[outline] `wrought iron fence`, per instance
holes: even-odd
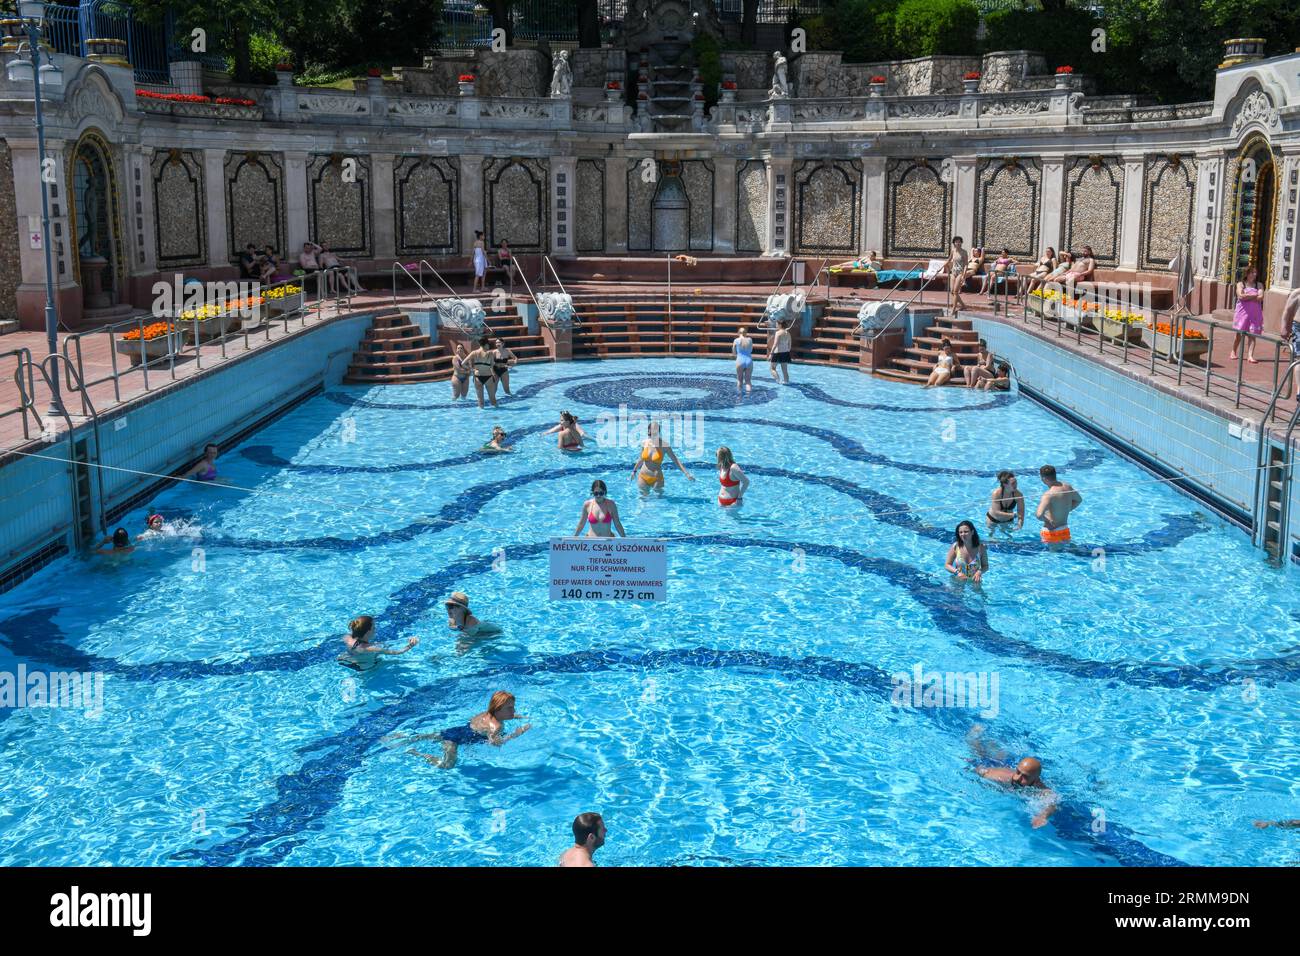
[[[77,6],[46,3],[43,29],[44,38],[56,52],[84,58],[88,54],[87,41],[95,39],[118,39],[127,43],[127,58],[133,67],[136,81],[143,83],[166,83],[170,81],[168,36],[173,24],[170,15],[163,22],[151,23],[137,20],[131,8],[120,0],[84,0]]]

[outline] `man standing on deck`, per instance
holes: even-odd
[[[961,297],[962,288],[967,278],[966,272],[969,260],[969,255],[964,249],[962,237],[957,236],[952,239],[950,255],[945,268],[948,273],[950,286],[949,309],[954,318],[957,314],[957,310],[967,308],[966,304]]]
[[[1042,495],[1035,516],[1044,523],[1039,535],[1042,541],[1049,544],[1061,544],[1071,541],[1068,520],[1070,513],[1081,504],[1082,496],[1070,484],[1058,480],[1055,468],[1050,465],[1045,465],[1040,468],[1040,478],[1047,487],[1047,491]]]
[[[593,854],[605,843],[606,828],[602,818],[598,813],[586,812],[575,817],[572,826],[575,843],[560,856],[559,863],[560,867],[594,867]]]

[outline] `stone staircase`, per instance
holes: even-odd
[[[443,346],[434,344],[404,312],[388,311],[376,314],[343,379],[346,384],[402,384],[445,380],[451,375],[451,357]]]
[[[861,301],[836,301],[828,305],[814,320],[811,337],[795,341],[792,351],[794,360],[803,363],[859,368],[861,363],[861,351],[860,338],[855,332],[858,322],[858,312],[861,306]]]
[[[573,358],[631,357],[679,355],[695,357],[728,357],[739,327],[745,326],[754,342],[755,355],[764,354],[767,332],[756,327],[763,315],[766,303],[765,297],[742,298],[732,295],[718,298],[673,293],[670,328],[668,303],[664,293],[638,292],[619,293],[615,291],[574,296],[575,313],[579,323],[573,334]]]
[[[526,324],[517,312],[509,311],[499,314],[487,313],[486,322],[489,330],[488,334],[495,338],[499,337],[516,356],[521,364],[523,363],[552,360],[549,348],[540,334],[529,334]]]
[[[924,384],[932,370],[941,349],[942,339],[947,338],[952,342],[954,355],[963,366],[974,363],[978,355],[978,336],[970,319],[951,317],[942,314],[935,317],[935,324],[926,328],[923,335],[914,337],[913,345],[903,349],[900,354],[890,360],[889,366],[880,369],[875,373],[883,377]],[[962,380],[955,374],[948,384],[956,384]]]

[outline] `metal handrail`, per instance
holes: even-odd
[[[44,424],[35,405],[35,397],[34,380],[32,372],[33,362],[30,349],[22,347],[0,353],[0,360],[12,355],[17,359],[14,374],[14,381],[19,393],[21,403],[18,408],[0,412],[0,419],[15,414],[22,414],[23,436],[25,440],[31,437],[27,414],[29,410],[35,418],[39,431],[44,431]],[[27,373],[27,383],[24,387],[22,375],[25,366]]]
[[[1282,471],[1282,493],[1279,500],[1278,559],[1282,563],[1289,559],[1290,554],[1288,530],[1292,474],[1294,466],[1294,457],[1291,453],[1293,435],[1300,421],[1300,403],[1293,411],[1282,441],[1283,454]],[[1265,527],[1267,523],[1267,508],[1264,517]],[[1257,469],[1257,481],[1261,472]],[[1291,367],[1295,368],[1294,361]]]
[[[1283,374],[1271,397],[1269,404],[1261,417],[1257,439],[1257,447],[1254,494],[1251,500],[1256,511],[1256,545],[1262,545],[1267,521],[1266,495],[1261,501],[1260,493],[1264,470],[1266,466],[1265,455],[1269,434],[1269,420],[1273,413],[1283,391],[1289,390],[1292,379],[1300,367],[1300,359],[1294,359]],[[1300,403],[1293,412],[1283,448],[1286,463],[1289,469],[1291,459],[1289,442],[1297,420],[1300,416]]]
[[[83,408],[88,407],[94,438],[95,458],[99,457],[101,449],[99,430],[98,413],[90,401],[78,369],[73,369],[70,359],[65,355],[58,353],[49,353],[37,365],[48,388],[54,391],[54,384],[58,377],[57,365],[60,360],[64,363],[65,375],[71,374],[75,377],[83,398]],[[102,470],[96,462],[86,462],[94,470],[100,508],[99,513],[99,531],[106,531],[107,524],[105,520]],[[75,457],[74,426],[65,406],[60,411],[67,425],[68,437],[68,463],[75,469],[77,463]],[[73,482],[74,514],[78,513],[76,486]],[[47,364],[53,365],[53,369],[47,368]]]
[[[424,286],[422,282],[424,259],[416,265],[419,272],[419,278],[400,262],[394,261],[390,271],[392,280],[392,297],[394,306],[397,306],[397,278],[399,270],[409,278],[423,294],[424,298],[432,301],[433,297]]]

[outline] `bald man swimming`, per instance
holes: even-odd
[[[1032,792],[1034,801],[1039,807],[1030,824],[1035,829],[1044,826],[1057,809],[1058,797],[1041,779],[1041,762],[1037,757],[1025,756],[1014,766],[979,766],[974,768],[976,773],[983,778],[1013,789],[1024,789]],[[1007,763],[1007,753],[994,746],[995,753],[989,753],[982,738],[984,727],[976,723],[968,734],[968,740],[977,758]]]

